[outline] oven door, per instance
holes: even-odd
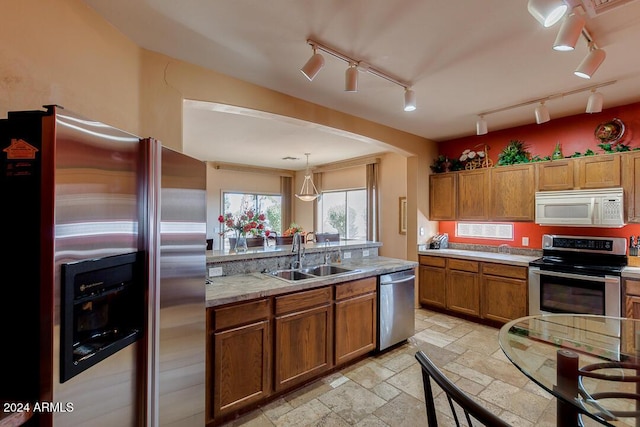
[[[542,270],[538,267],[529,267],[529,315],[548,313],[570,313],[603,315],[613,317],[621,317],[621,291],[620,278],[616,276],[607,276],[603,277],[561,272]]]

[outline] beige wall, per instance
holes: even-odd
[[[409,214],[409,231],[406,237],[398,235],[384,235],[383,245],[389,247],[406,244],[408,258],[416,259],[415,249],[418,239],[418,224],[425,223],[428,204],[427,177],[432,159],[437,151],[434,143],[423,138],[298,99],[162,55],[139,48],[99,17],[80,0],[23,0],[2,2],[3,23],[0,27],[0,112],[4,117],[9,110],[39,109],[42,104],[56,103],[89,118],[102,121],[138,135],[155,137],[167,146],[178,150],[182,149],[182,101],[186,99],[216,102],[284,115],[359,134],[381,141],[408,158],[406,173],[386,174],[384,178],[406,180]],[[381,206],[396,206],[398,194],[382,194]],[[310,204],[294,204],[294,218],[308,214]],[[299,173],[294,188],[299,188],[301,182]]]

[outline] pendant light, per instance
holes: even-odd
[[[297,198],[303,201],[312,201],[316,199],[320,196],[312,180],[312,176],[309,167],[308,158],[311,153],[305,153],[307,159],[306,162],[306,168],[304,180],[299,194],[294,194]]]

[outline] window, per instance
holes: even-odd
[[[365,240],[367,236],[367,212],[366,189],[355,189],[353,190],[339,191],[331,191],[323,192],[319,202],[318,201],[319,223],[318,231],[325,233],[332,233],[339,232],[341,239],[352,239]]]
[[[264,213],[266,216],[267,229],[275,231],[279,234],[282,232],[281,215],[281,195],[239,193],[223,192],[223,210],[222,214],[230,213],[235,216],[249,209],[253,209],[256,214]]]

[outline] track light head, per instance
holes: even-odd
[[[605,51],[601,49],[591,46],[589,52],[578,66],[574,73],[576,76],[587,79],[590,79],[600,66],[605,59],[606,55]]]
[[[404,111],[408,112],[416,110],[416,96],[414,91],[409,88],[405,88],[404,99]]]
[[[487,134],[488,132],[487,123],[482,114],[478,119],[476,123],[476,133],[478,136]]]
[[[313,46],[313,52],[314,52],[312,56],[301,69],[301,71],[309,81],[313,81],[313,80],[318,73],[324,66],[324,58],[321,54],[316,52],[315,46]]]
[[[351,63],[347,69],[345,75],[345,92],[358,92],[358,70],[355,63]]]
[[[544,104],[544,102],[541,102],[539,106],[536,107],[535,112],[536,123],[539,124],[545,123],[549,121],[550,121],[550,116],[549,112],[547,108]]]
[[[568,6],[561,0],[528,0],[528,12],[545,27],[550,27],[560,20],[568,10]]]
[[[602,111],[603,105],[603,95],[599,92],[596,91],[596,89],[592,89],[591,94],[588,99],[586,110],[586,113],[598,113]]]
[[[585,25],[585,20],[580,15],[573,13],[565,18],[563,21],[553,46],[553,49],[559,51],[569,51],[574,50],[576,44],[580,36]]]

